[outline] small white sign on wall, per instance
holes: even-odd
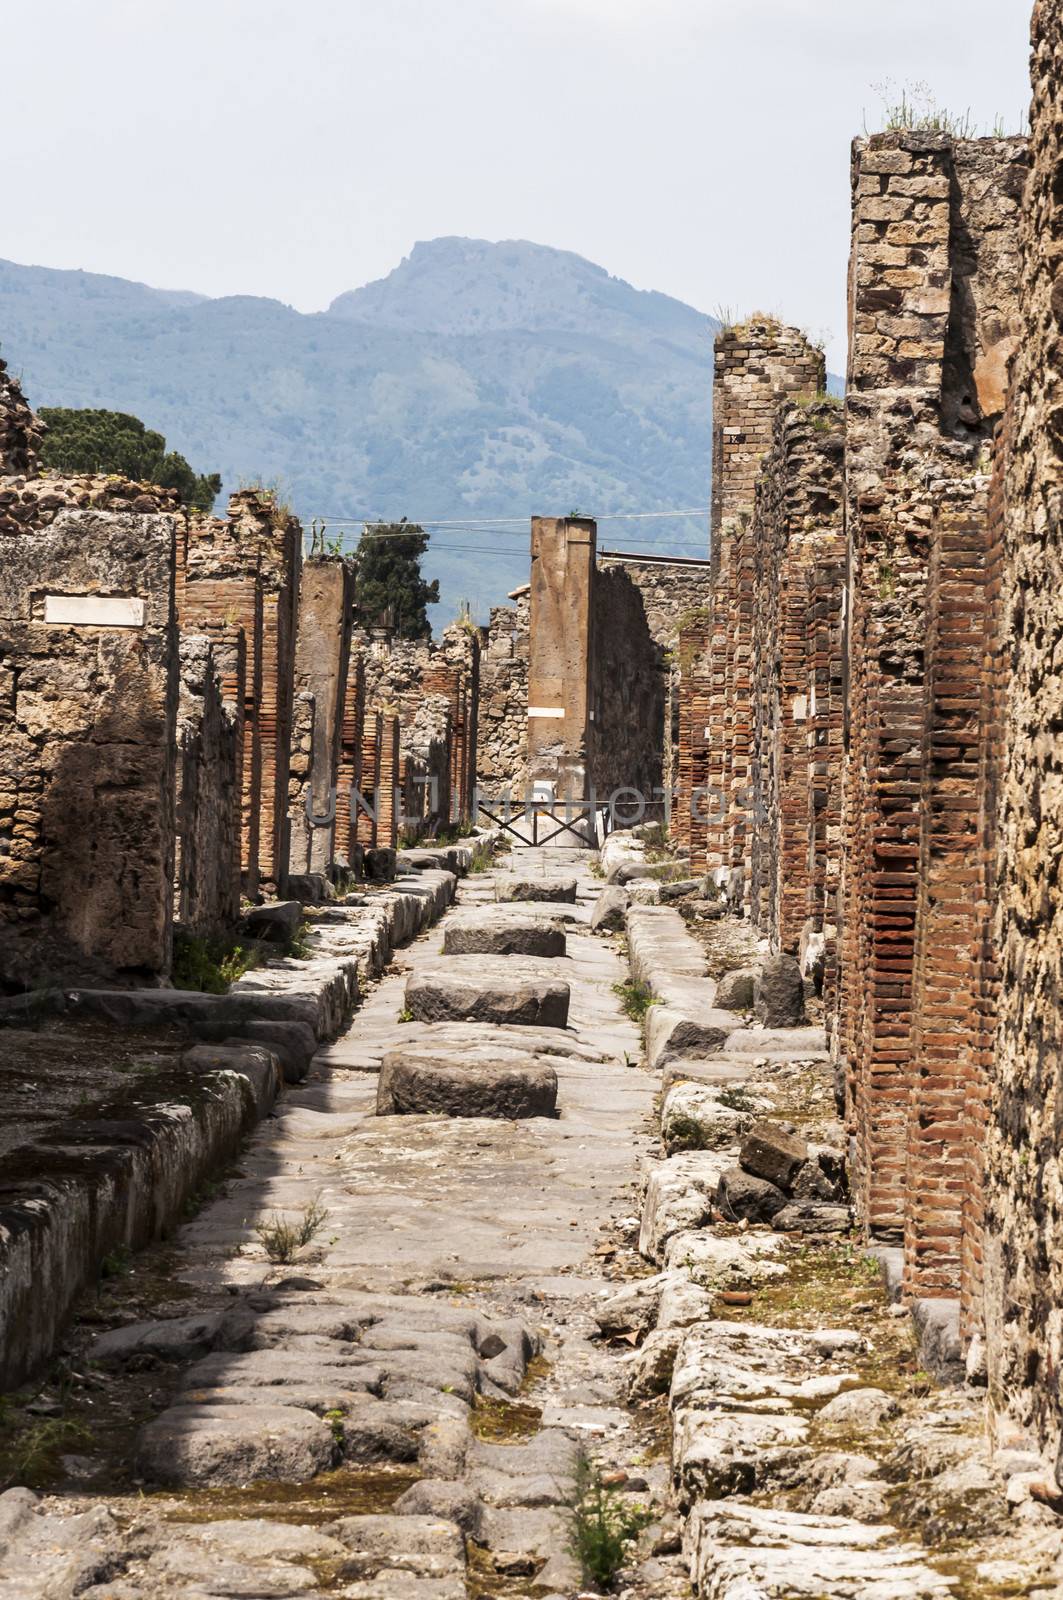
[[[70,626],[137,628],[145,626],[145,601],[141,598],[88,595],[45,595],[44,618],[46,623]]]
[[[529,706],[527,713],[528,718],[564,718],[565,712],[563,708],[553,707],[537,707]]]

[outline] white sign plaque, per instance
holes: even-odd
[[[529,706],[527,713],[528,718],[564,718],[565,713],[563,708],[555,707],[539,707]]]
[[[45,595],[44,619],[46,623],[70,626],[136,628],[143,627],[145,620],[145,601],[141,598],[88,595]]]

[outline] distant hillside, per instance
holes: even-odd
[[[243,479],[281,479],[301,516],[455,519],[704,506],[708,503],[713,320],[666,296],[637,290],[576,255],[527,243],[445,238],[421,244],[386,278],[339,296],[325,313],[305,315],[272,300],[161,291],[117,278],[0,263],[0,348],[35,405],[98,406],[134,413],[203,471],[219,470],[228,489]],[[437,533],[427,572],[441,578],[444,622],[464,595],[483,611],[527,576],[527,529]],[[700,555],[706,520],[685,523],[605,524],[602,542],[633,541]]]

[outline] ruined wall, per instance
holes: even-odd
[[[622,788],[635,791],[623,798],[624,815],[640,820],[638,795],[650,803],[645,816],[658,821],[663,813],[658,797],[663,783],[666,690],[664,652],[650,633],[643,594],[627,569],[612,566],[593,573],[591,626],[593,638],[590,714],[587,749],[589,779],[600,805]]]
[[[61,510],[47,526],[3,536],[0,569],[0,979],[15,989],[81,977],[103,979],[149,977],[167,972],[170,962],[174,863],[174,807],[177,658],[174,605],[175,525],[167,515]]]
[[[770,318],[758,316],[721,332],[716,338],[713,395],[713,447],[710,546],[712,589],[707,640],[701,642],[702,618],[694,618],[680,645],[690,664],[681,673],[680,697],[694,695],[698,710],[686,716],[680,703],[675,811],[685,819],[678,823],[695,865],[722,869],[738,904],[748,903],[749,845],[747,822],[752,734],[752,631],[755,582],[755,550],[751,532],[756,483],[762,459],[771,446],[775,408],[789,395],[816,395],[826,383],[823,356],[797,329],[785,327]],[[704,748],[704,763],[695,753]]]
[[[527,731],[530,588],[523,588],[511,594],[515,606],[492,608],[482,647],[478,707],[477,782],[485,796],[496,797],[508,789],[514,797],[524,794],[527,784]]]
[[[45,429],[23,396],[20,384],[8,371],[6,362],[0,359],[0,477],[35,472],[37,467],[37,450]]]
[[[1026,163],[1024,140],[982,140],[958,145],[946,135],[893,132],[855,143],[853,160],[853,244],[850,267],[850,354],[847,396],[846,485],[851,584],[847,653],[850,690],[845,789],[840,1051],[848,1059],[850,1120],[856,1141],[855,1193],[866,1225],[877,1237],[905,1239],[911,1292],[920,1290],[920,1238],[941,1237],[939,1207],[906,1207],[906,1196],[925,1181],[943,1192],[930,1167],[962,1161],[962,1128],[933,1105],[938,1084],[932,1056],[919,1063],[913,1057],[914,986],[922,856],[935,840],[923,831],[923,769],[927,746],[927,619],[936,604],[929,578],[942,483],[976,474],[995,422],[1000,392],[993,379],[1018,329],[1007,277],[1015,270],[1018,204]],[[935,1123],[934,1137],[909,1141],[921,1117]],[[941,1253],[923,1289],[941,1288]]]
[[[661,754],[661,783],[667,793],[663,810],[668,819],[679,780],[678,763],[680,696],[677,653],[680,631],[709,604],[711,597],[711,562],[706,559],[680,558],[647,554],[631,555],[599,550],[598,571],[624,571],[641,594],[646,627],[653,642],[659,647],[657,664],[663,679],[663,748]],[[660,812],[648,813],[656,821]]]
[[[752,920],[775,948],[796,955],[813,931],[832,944],[835,915],[826,905],[828,882],[836,883],[840,843],[837,825],[819,817],[839,805],[842,757],[839,717],[831,714],[831,696],[838,693],[829,635],[838,636],[842,584],[824,594],[816,590],[828,566],[836,570],[843,557],[843,416],[839,404],[824,400],[808,404],[781,404],[776,413],[772,449],[765,458],[751,523],[754,563],[753,667],[749,901]],[[813,662],[818,637],[812,613],[817,597],[821,606],[815,623],[827,630],[827,661]]]
[[[1063,987],[1063,895],[1059,884],[1063,849],[1063,762],[1059,738],[1063,685],[1059,640],[1063,634],[1063,460],[1060,449],[1063,412],[1063,287],[1059,276],[1063,228],[1059,176],[1063,161],[1063,10],[1057,0],[1044,0],[1034,9],[1032,171],[1023,218],[1022,335],[1013,366],[1003,506],[998,502],[1004,537],[1003,614],[1009,669],[1001,791],[997,939],[1000,952],[999,1029],[989,1102],[986,1151],[985,1286],[988,1379],[1000,1437],[1007,1442],[1024,1431],[1044,1444],[1063,1485],[1063,1407],[1059,1379],[1063,1358],[1063,1185],[1060,1165],[1063,1095],[1060,1040]]]
[[[240,914],[242,785],[246,651],[243,630],[221,627],[211,634],[180,636],[175,809],[177,834],[175,866],[175,915],[185,929],[201,938],[222,935],[234,928]]]
[[[358,871],[359,851],[357,833],[357,796],[362,786],[362,746],[366,711],[365,686],[365,659],[362,639],[352,635],[350,642],[346,687],[340,734],[340,753],[337,784],[335,832],[335,859],[340,867]]]

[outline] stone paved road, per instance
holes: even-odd
[[[444,921],[402,953],[361,1009],[347,1035],[320,1052],[305,1083],[285,1096],[241,1159],[241,1177],[182,1231],[177,1271],[193,1291],[180,1318],[116,1328],[92,1347],[106,1373],[133,1376],[158,1361],[178,1377],[171,1404],[139,1431],[134,1468],[148,1496],[71,1494],[34,1505],[21,1491],[0,1500],[0,1537],[8,1552],[0,1596],[87,1594],[93,1600],[339,1594],[369,1600],[457,1600],[464,1595],[575,1594],[580,1576],[568,1546],[576,1455],[587,1448],[612,1464],[642,1460],[618,1357],[591,1340],[593,1308],[618,1285],[604,1274],[616,1220],[633,1216],[640,1155],[648,1147],[654,1080],[640,1065],[641,1040],[612,987],[628,976],[619,951],[585,926],[599,887],[582,853],[520,851],[521,876],[579,876],[576,904],[499,909],[497,915],[559,915],[568,938],[564,957],[483,957],[564,979],[571,991],[565,1029],[405,1020],[406,977],[481,958],[442,955]],[[484,1043],[550,1064],[557,1076],[558,1116],[525,1120],[376,1114],[377,1076],[386,1051],[442,1046],[459,1062]],[[328,1216],[292,1264],[271,1266],[254,1230],[275,1217],[296,1222],[314,1205]],[[466,879],[453,920],[496,903],[498,873]],[[665,1467],[659,1462],[631,1475],[640,1497],[666,1498]],[[683,1592],[664,1569],[655,1593]]]

